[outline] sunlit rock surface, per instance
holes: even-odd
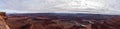
[[[9,29],[9,27],[7,23],[6,22],[6,18],[7,20],[6,15],[4,12],[0,12],[0,29]]]

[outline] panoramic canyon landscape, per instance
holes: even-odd
[[[94,14],[79,14],[81,13],[77,14],[65,13],[25,13],[21,14],[5,14],[4,15],[7,15],[6,16],[7,19],[3,19],[6,20],[3,22],[5,22],[7,26],[6,29],[120,29],[120,22],[119,24],[120,20],[120,16],[118,15],[108,15]],[[2,13],[0,15],[1,15],[3,15]],[[2,26],[0,26],[0,27],[4,27]]]
[[[0,0],[0,29],[120,29],[120,0]]]

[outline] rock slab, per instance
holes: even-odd
[[[5,14],[5,12],[0,12],[0,29],[10,29],[6,22],[6,18],[7,18]]]

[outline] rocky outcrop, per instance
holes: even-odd
[[[6,16],[4,12],[0,12],[0,29],[10,29],[6,22],[6,18],[7,20]]]

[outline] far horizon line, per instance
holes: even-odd
[[[114,14],[97,14],[85,13],[5,13],[8,14],[84,14],[88,15],[86,14],[95,15],[116,15]]]

